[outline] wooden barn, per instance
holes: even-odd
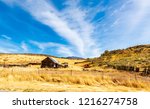
[[[41,68],[57,68],[61,67],[61,65],[58,61],[51,57],[49,57],[45,58],[44,60],[42,60],[41,64]]]

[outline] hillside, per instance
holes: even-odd
[[[133,70],[137,69],[137,71],[141,71],[150,66],[150,44],[146,45],[140,45],[132,47],[130,47],[126,49],[121,49],[117,50],[109,51],[106,50],[100,57],[96,58],[95,58],[91,60],[95,67],[96,66],[101,66],[105,65],[109,67],[111,67],[122,70],[127,70],[127,69],[132,71]]]

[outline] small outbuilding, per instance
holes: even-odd
[[[69,67],[68,66],[68,64],[69,63],[66,62],[62,63],[62,67],[65,68]]]
[[[61,67],[61,65],[58,61],[51,57],[49,57],[45,58],[44,60],[42,60],[41,64],[41,68],[57,68]]]

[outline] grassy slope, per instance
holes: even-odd
[[[120,50],[106,51],[101,55],[101,57],[93,59],[94,64],[97,65],[112,65],[114,66],[119,65],[132,66],[137,67],[141,67],[150,66],[150,45],[138,45],[140,46],[136,46],[125,49]]]

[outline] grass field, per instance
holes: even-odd
[[[120,71],[112,69],[99,67],[93,67],[89,68],[84,71],[83,70],[83,65],[87,63],[82,61],[85,61],[83,60],[70,59],[58,58],[54,58],[56,59],[61,63],[66,62],[69,64],[69,68],[49,69],[45,68],[41,69],[40,66],[17,67],[10,67],[6,68],[0,67],[0,91],[16,91],[31,92],[35,91],[42,92],[40,91],[49,92],[55,92],[55,91],[59,92],[70,91],[78,92],[97,91],[122,91],[150,91],[150,78],[148,77],[143,77],[138,74],[139,73],[132,72]],[[0,54],[0,63],[1,65],[6,64],[26,64],[31,62],[34,63],[39,63],[47,56],[41,55],[32,55],[4,54]],[[84,63],[74,64],[76,62],[82,62]]]
[[[80,92],[84,91],[150,91],[150,87],[149,78],[142,77],[133,75],[134,74],[127,73],[121,74],[124,72],[113,71],[115,70],[110,69],[99,72],[89,71],[81,71],[65,70],[61,69],[57,70],[53,69],[47,69],[27,68],[20,68],[14,67],[16,68],[1,68],[0,71],[0,90],[7,91],[23,91],[28,92],[37,91],[47,91],[45,92],[54,91],[58,91],[56,92],[65,91],[76,91]]]

